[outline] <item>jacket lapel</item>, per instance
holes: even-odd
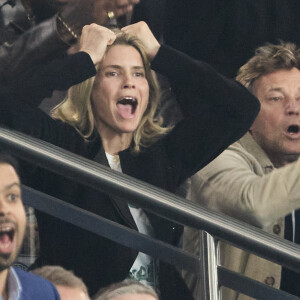
[[[123,220],[127,226],[136,230],[138,230],[134,220],[132,216],[128,207],[128,203],[122,199],[120,199],[116,196],[108,195],[111,200],[114,206]],[[98,163],[105,166],[110,167],[104,150],[102,146],[101,146],[99,150],[93,160]]]

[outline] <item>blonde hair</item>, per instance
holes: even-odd
[[[151,71],[150,63],[143,44],[137,37],[124,33],[118,30],[116,33],[117,36],[115,42],[107,48],[106,54],[110,48],[116,45],[126,45],[134,47],[140,54],[144,65],[146,78],[149,85],[149,104],[137,128],[133,134],[133,139],[131,145],[131,150],[136,153],[140,151],[141,147],[148,147],[164,135],[170,131],[171,127],[162,127],[163,120],[162,117],[155,118],[155,114],[160,98],[160,90],[156,76],[153,71]],[[51,114],[54,119],[58,119],[71,125],[87,140],[92,134],[95,128],[95,117],[94,119],[91,97],[92,89],[95,77],[92,77],[81,83],[74,86],[69,89],[67,98],[62,102],[52,109]],[[101,68],[101,65],[96,67]]]
[[[135,280],[127,279],[126,280],[116,283],[112,284],[109,286],[100,290],[92,299],[95,300],[111,300],[121,295],[130,294],[145,294],[153,296],[154,298],[158,300],[158,297],[152,287],[148,286],[146,286]]]
[[[239,69],[236,79],[238,81],[251,91],[254,81],[256,80],[261,76],[271,73],[278,70],[284,69],[289,70],[295,67],[296,68],[300,69],[300,51],[295,44],[291,43],[280,42],[279,45],[270,44],[260,47],[256,49],[255,54],[248,62]]]
[[[63,286],[71,288],[78,288],[82,290],[86,295],[88,295],[88,291],[86,286],[82,280],[82,279],[76,276],[73,272],[74,271],[69,271],[60,266],[53,266],[47,265],[49,266],[44,266],[40,268],[35,269],[31,271],[32,273],[41,277],[49,281],[55,285],[56,286]]]

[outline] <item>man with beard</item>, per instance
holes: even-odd
[[[16,258],[21,247],[24,236],[26,224],[26,219],[24,207],[22,202],[20,181],[16,169],[16,165],[13,159],[4,153],[0,153],[0,300],[31,300],[41,299],[46,300],[60,299],[56,289],[51,283],[35,275],[25,272],[20,269],[11,267]]]

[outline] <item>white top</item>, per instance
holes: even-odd
[[[137,280],[143,284],[152,286],[153,288],[157,290],[158,284],[158,268],[154,259],[148,255],[141,252],[139,252],[137,257],[132,266],[129,272],[129,278]],[[139,232],[153,237],[153,229],[150,223],[148,218],[142,209],[129,204],[129,209],[136,224]],[[109,165],[113,170],[117,171],[122,172],[119,156],[106,153]]]

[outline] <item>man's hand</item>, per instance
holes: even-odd
[[[152,59],[155,57],[160,47],[159,43],[145,22],[141,21],[141,22],[136,23],[122,28],[121,30],[126,33],[137,36],[143,43],[146,49],[146,52],[149,58]]]
[[[94,19],[97,24],[103,24],[107,21],[108,17],[108,12],[113,12],[113,13],[116,19],[117,18],[133,10],[134,6],[139,3],[140,0],[94,0],[94,6],[93,13]]]
[[[80,46],[79,51],[87,52],[90,56],[94,64],[98,64],[102,59],[105,53],[107,46],[112,44],[115,40],[116,36],[114,32],[106,28],[96,24],[92,24],[84,26],[82,30],[82,34],[80,40]]]

